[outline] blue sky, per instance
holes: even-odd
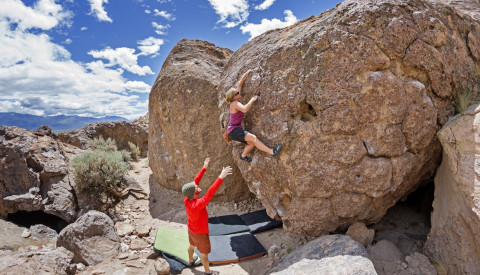
[[[0,0],[0,112],[13,112],[37,115],[74,115],[100,117],[113,115],[134,119],[148,112],[148,98],[150,90],[166,57],[177,42],[183,38],[204,40],[234,51],[250,39],[270,29],[286,27],[300,20],[334,7],[340,0],[131,0],[112,1],[107,0]]]

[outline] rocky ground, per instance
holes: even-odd
[[[76,274],[156,274],[155,259],[150,259],[157,227],[161,225],[179,229],[186,229],[186,215],[181,194],[158,186],[152,179],[147,159],[143,159],[133,164],[129,173],[149,195],[149,198],[133,194],[126,197],[110,214],[113,218],[117,231],[122,239],[121,252],[117,257],[105,260],[93,266],[85,266],[78,263]],[[392,259],[384,259],[373,260],[379,274],[388,274],[390,270],[396,273],[407,269],[408,264],[402,264],[404,257],[415,252],[421,252],[424,240],[429,229],[428,217],[419,210],[404,203],[391,209],[382,221],[369,227],[375,229],[376,233],[373,243],[367,250],[370,254],[391,255]],[[232,264],[212,266],[211,269],[218,271],[222,274],[265,274],[273,263],[275,257],[288,254],[296,248],[313,239],[289,233],[280,228],[254,235],[268,251],[272,246],[278,246],[277,254]],[[31,237],[27,238],[22,237],[26,229],[0,219],[0,247],[2,254],[11,251],[22,251],[28,253],[55,249],[55,239],[35,240]],[[209,216],[216,216],[232,214],[243,214],[264,208],[256,198],[237,203],[212,203],[208,206]],[[191,269],[184,269],[181,274],[203,274],[203,267],[199,266]],[[386,246],[382,240],[389,242]],[[206,171],[212,173],[217,171]]]

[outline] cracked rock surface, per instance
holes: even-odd
[[[283,221],[285,229],[293,233],[316,236],[361,221],[369,224],[378,221],[396,201],[413,191],[426,179],[432,178],[441,158],[441,147],[435,134],[454,112],[453,102],[456,94],[464,89],[478,90],[480,81],[480,64],[474,42],[480,38],[480,27],[477,21],[453,8],[438,3],[416,0],[370,0],[366,1],[346,1],[318,16],[307,18],[288,28],[270,31],[251,40],[234,53],[223,70],[218,91],[219,106],[224,109],[221,118],[228,117],[228,107],[223,98],[225,92],[234,85],[246,70],[253,70],[244,83],[243,98],[245,104],[254,94],[260,97],[246,115],[245,126],[269,147],[282,143],[285,147],[277,159],[255,149],[250,164],[235,158],[244,148],[243,144],[232,142],[232,156],[251,191],[259,198],[271,217],[279,216]]]

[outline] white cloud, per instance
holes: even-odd
[[[260,24],[248,23],[240,27],[242,34],[250,33],[250,40],[255,37],[269,30],[280,28],[282,28],[293,25],[298,20],[289,9],[284,11],[285,16],[284,21],[275,18],[271,20],[266,19],[262,19]]]
[[[88,27],[81,27],[81,29],[79,30],[84,31],[88,29]]]
[[[90,13],[88,14],[92,14],[96,16],[99,21],[113,22],[113,21],[107,14],[103,6],[104,3],[108,3],[108,0],[88,0],[88,1],[90,4]]]
[[[117,66],[130,72],[142,76],[148,74],[153,74],[149,66],[144,66],[142,67],[137,64],[138,55],[135,54],[135,49],[124,47],[113,49],[108,47],[100,51],[92,50],[87,53],[95,58],[107,59],[110,63],[103,65],[106,67],[112,67]]]
[[[149,10],[145,10],[146,15],[147,14],[151,14],[151,11]]]
[[[25,30],[33,28],[38,28],[44,30],[49,30],[60,24],[64,20],[71,16],[71,12],[64,11],[60,5],[56,4],[54,0],[39,0],[31,7],[25,6],[21,0],[1,0],[0,17],[0,21],[5,21],[11,24],[17,24],[17,28],[21,30]]]
[[[161,11],[157,10],[159,9],[154,9],[154,14],[155,16],[159,16],[164,18],[170,21],[174,21],[176,19],[173,14],[171,14],[163,10]]]
[[[265,0],[262,4],[255,6],[254,10],[265,10],[269,8],[275,1],[276,0]]]
[[[116,115],[132,119],[144,114],[148,107],[146,101],[137,95],[130,95],[129,92],[148,93],[148,84],[138,81],[128,81],[122,76],[124,69],[106,65],[100,60],[88,63],[75,62],[71,58],[71,53],[59,44],[53,43],[51,37],[38,30],[49,30],[60,25],[60,21],[68,18],[68,13],[52,1],[46,0],[39,0],[31,7],[27,7],[19,0],[0,0],[1,4],[0,13],[0,43],[1,47],[0,62],[0,110],[7,112],[14,112],[41,115],[55,115],[62,114],[100,117],[105,116]],[[36,28],[35,33],[29,33],[30,28]]]
[[[211,5],[215,11],[220,17],[218,23],[224,23],[223,27],[227,28],[231,28],[236,26],[242,23],[247,19],[249,14],[248,9],[248,5],[247,1],[243,0],[208,0]]]
[[[139,93],[149,93],[151,89],[151,86],[141,81],[128,81],[125,85],[124,87],[129,90]]]
[[[63,44],[67,44],[68,45],[72,43],[72,40],[69,38],[67,38],[63,43]]]
[[[164,40],[152,37],[149,37],[145,39],[137,42],[140,46],[138,46],[138,48],[141,52],[140,51],[139,55],[150,55],[153,57],[158,56],[158,53],[160,49],[160,46],[164,44]]]
[[[169,28],[170,28],[170,26],[169,24],[165,25],[162,25],[155,22],[152,22],[152,26],[155,28],[155,32],[159,35],[165,35],[168,33],[164,32]]]

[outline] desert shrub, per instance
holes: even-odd
[[[465,89],[457,95],[455,106],[457,113],[461,113],[465,111],[474,105],[480,102],[480,99],[478,93],[468,89]]]
[[[94,150],[111,151],[109,152],[117,151],[116,141],[110,138],[104,139],[103,136],[101,136],[99,137],[89,141],[88,144],[91,149]]]
[[[132,153],[126,150],[121,150],[119,151],[122,155],[123,160],[128,163],[128,162],[132,161]]]
[[[134,143],[130,142],[128,142],[128,144],[130,148],[131,156],[134,159],[132,160],[138,161],[140,157],[140,150]]]
[[[72,161],[72,165],[77,184],[79,185],[80,189],[95,192],[100,192],[109,191],[119,185],[122,181],[124,176],[128,169],[128,165],[124,160],[121,152],[117,151],[106,151],[97,149],[95,150],[88,150],[80,156],[75,157]]]

